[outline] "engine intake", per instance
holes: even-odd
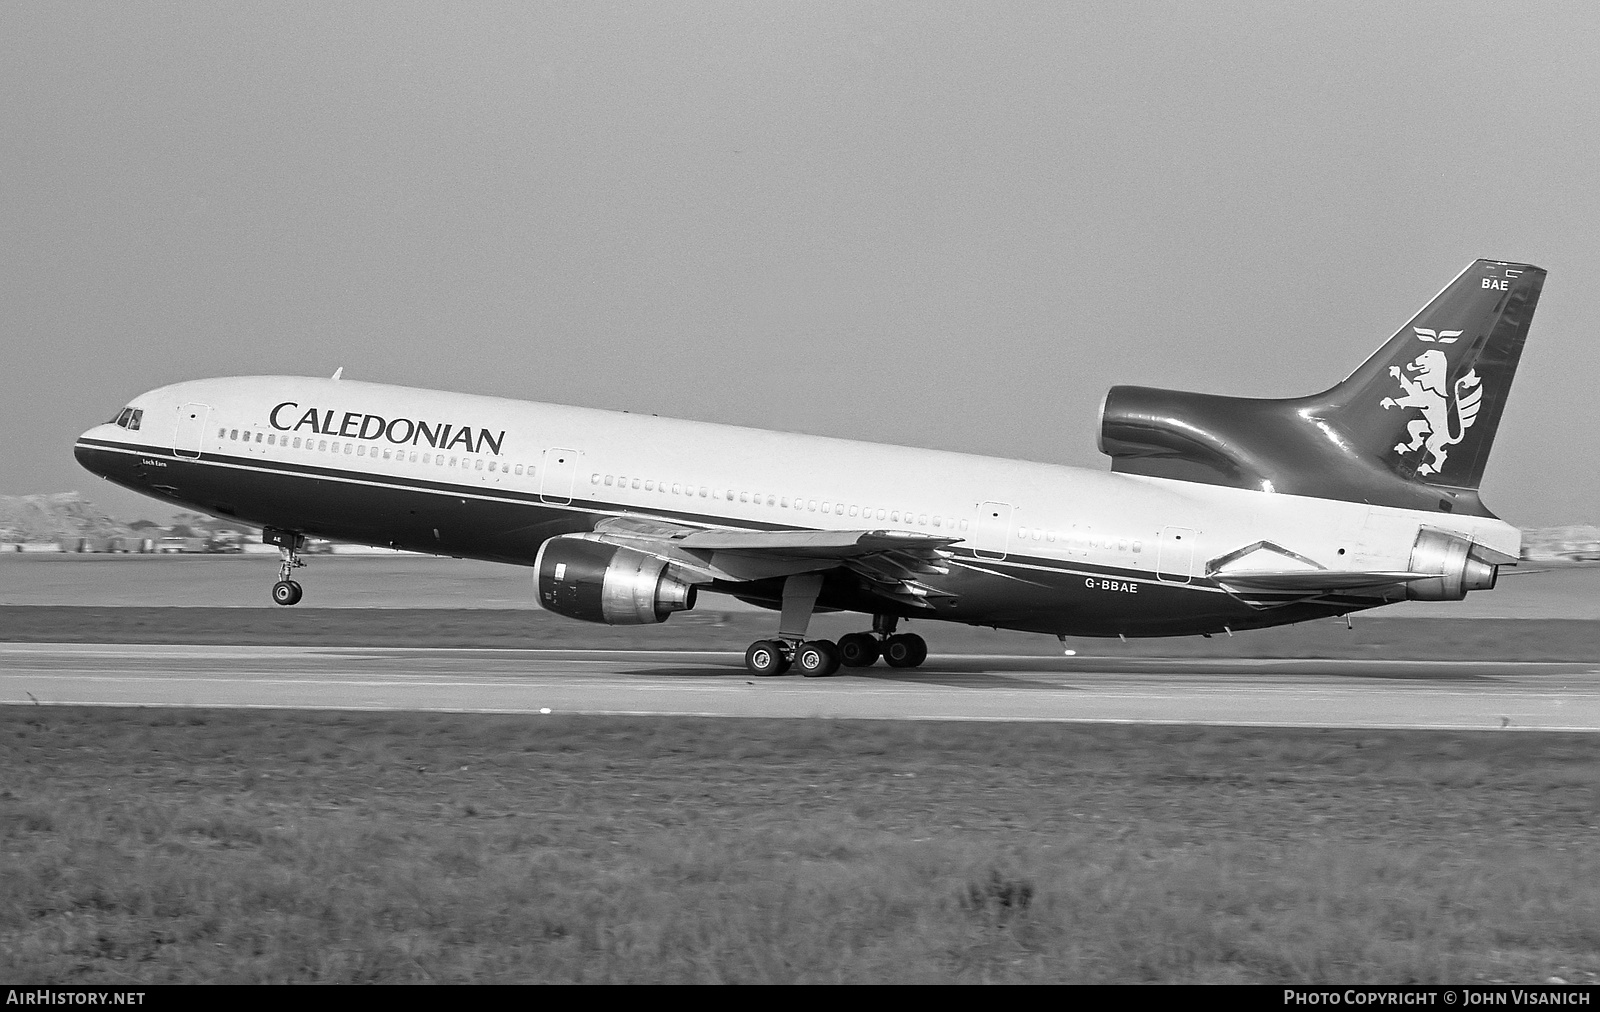
[[[535,560],[537,598],[544,608],[570,618],[609,624],[648,624],[664,622],[674,612],[692,609],[697,597],[696,587],[677,576],[668,562],[650,554],[577,536],[559,536],[545,541]]]
[[[1431,578],[1407,582],[1407,597],[1412,600],[1445,601],[1462,600],[1469,591],[1494,589],[1498,567],[1487,560],[1480,549],[1470,541],[1454,534],[1424,527],[1415,541],[1409,565],[1410,572],[1439,574]]]

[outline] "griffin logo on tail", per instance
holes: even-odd
[[[1419,475],[1441,474],[1446,462],[1448,448],[1461,442],[1477,415],[1483,394],[1481,382],[1474,368],[1451,384],[1448,379],[1449,363],[1445,353],[1437,349],[1428,349],[1404,367],[1390,366],[1390,376],[1398,381],[1404,393],[1401,398],[1385,397],[1380,404],[1384,408],[1413,408],[1421,411],[1421,416],[1407,423],[1411,442],[1395,444],[1394,451],[1402,455],[1423,449],[1428,457],[1416,468]]]

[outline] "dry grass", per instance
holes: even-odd
[[[23,982],[302,981],[1385,981],[1594,979],[1600,968],[1599,758],[1592,738],[1577,735],[1327,732],[1097,726],[0,708],[0,978]]]

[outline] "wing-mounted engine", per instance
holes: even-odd
[[[697,590],[672,564],[658,556],[576,535],[554,537],[545,542],[535,560],[537,598],[542,607],[570,618],[610,624],[650,624],[663,622],[673,613],[694,608]]]

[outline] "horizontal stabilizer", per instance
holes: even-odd
[[[1213,578],[1226,590],[1236,593],[1295,593],[1315,595],[1380,587],[1433,577],[1439,574],[1416,573],[1404,571],[1383,571],[1357,572],[1324,570],[1298,571],[1287,572],[1258,572],[1227,574],[1218,574]]]

